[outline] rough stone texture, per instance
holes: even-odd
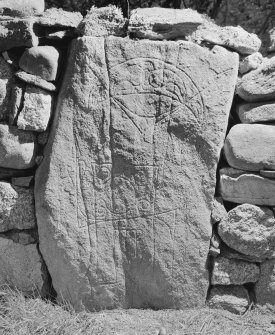
[[[33,29],[34,19],[29,18],[27,19],[17,19],[9,20],[11,19],[4,20],[0,20],[0,52],[11,49],[11,48],[24,46],[28,47],[37,46],[38,44],[38,37],[34,34]]]
[[[271,304],[271,305],[275,305],[275,260],[268,260],[260,264],[260,277],[258,281],[255,286],[255,291],[256,303],[260,305]]]
[[[214,224],[218,223],[225,217],[227,217],[227,212],[223,204],[223,202],[222,198],[215,198],[212,204],[211,219],[212,224]]]
[[[243,254],[229,247],[224,243],[222,241],[220,249],[220,255],[223,257],[230,259],[248,261],[246,262],[260,263],[266,260],[265,258],[260,258],[255,256],[251,256]],[[275,254],[274,256],[275,259]],[[271,256],[272,257],[273,259],[273,256]]]
[[[240,104],[237,108],[237,113],[242,123],[251,123],[266,122],[275,121],[275,101],[269,101],[271,102],[263,103],[244,103]]]
[[[260,101],[270,100],[275,98],[275,57],[270,58],[265,58],[259,67],[255,70],[251,71],[243,76],[239,81],[237,85],[236,92],[241,98],[249,102],[253,102]]]
[[[23,71],[19,71],[15,73],[15,76],[21,80],[27,83],[41,88],[47,90],[51,92],[53,92],[57,90],[55,85],[37,76],[27,73]]]
[[[26,72],[36,76],[40,77],[45,80],[49,81],[53,81],[57,79],[59,58],[59,51],[55,47],[51,46],[36,46],[38,47],[33,47],[29,49],[26,49],[19,61],[19,66]]]
[[[57,106],[57,112],[43,161],[36,176],[36,211],[39,230],[41,251],[51,274],[54,286],[59,296],[69,300],[77,310],[85,307],[89,309],[153,306],[159,308],[178,308],[204,305],[208,286],[208,273],[206,264],[211,234],[211,213],[216,181],[216,168],[225,133],[238,70],[238,55],[219,47],[212,51],[188,42],[179,43],[171,42],[133,41],[119,38],[100,38],[86,37],[73,41],[67,70]]]
[[[223,257],[217,257],[214,261],[214,265],[211,280],[211,285],[243,285],[241,284],[256,282],[259,278],[259,267],[255,264],[248,262],[237,260],[228,259]]]
[[[80,12],[72,12],[64,11],[63,9],[59,8],[50,8],[45,11],[42,16],[39,17],[36,22],[37,24],[48,27],[72,28],[76,28],[79,24],[83,18]]]
[[[114,6],[109,6],[101,8],[92,7],[91,9],[79,25],[77,31],[82,36],[98,36],[96,37],[112,35],[119,36],[126,36],[126,25],[127,21],[124,17],[120,9]]]
[[[1,56],[0,59],[0,120],[3,120],[7,118],[10,110],[11,104],[11,95],[13,79],[13,72],[11,67]]]
[[[34,199],[33,190],[11,185],[11,184],[4,182],[0,182],[0,232],[2,232],[14,229],[28,229],[35,228],[36,224],[34,208]]]
[[[230,211],[228,213],[227,219],[222,220],[218,227],[218,232],[222,240],[230,247],[243,254],[260,258],[271,258],[275,251],[275,221],[273,213],[270,209],[249,204],[243,204],[236,207]]]
[[[257,69],[262,62],[263,61],[263,57],[261,53],[257,52],[254,53],[244,58],[240,63],[239,68],[239,72],[242,74],[246,73],[252,70]]]
[[[187,36],[191,34],[199,25],[203,23],[203,19],[201,15],[195,11],[188,9],[182,10],[162,8],[155,7],[157,8],[139,8],[131,12],[128,31],[136,37],[141,38],[146,38],[158,40],[167,39],[173,39]]]
[[[18,169],[26,169],[31,167],[35,165],[35,157],[37,150],[36,142],[36,137],[33,133],[20,130],[17,129],[17,127],[0,124],[0,166],[5,168]]]
[[[51,116],[52,108],[52,95],[48,92],[40,88],[33,86],[27,86],[24,95],[24,103],[23,108],[18,117],[17,124],[19,129],[35,131],[42,132],[46,130]]]
[[[0,237],[0,285],[8,284],[11,288],[16,288],[20,291],[30,294],[40,294],[43,298],[48,292],[48,284],[45,266],[38,252],[36,244],[26,245],[22,245],[18,243],[15,243],[10,239]]]
[[[249,305],[249,298],[248,291],[242,286],[217,286],[212,288],[209,296],[208,305],[213,308],[222,309],[229,311],[236,314],[243,314],[247,309]]]
[[[25,87],[26,86],[21,84],[17,84],[12,86],[11,95],[10,100],[11,100],[10,104],[9,117],[9,124],[12,125],[16,125],[16,120],[19,112],[23,105],[23,99]]]
[[[198,27],[196,31],[189,36],[188,39],[194,42],[199,43],[204,42],[208,42],[212,44],[220,45],[234,50],[242,54],[252,54],[260,50],[261,42],[257,35],[249,33],[239,26],[237,27],[232,26],[222,27],[219,26],[210,21],[204,20],[204,23]]]
[[[44,11],[45,7],[45,3],[44,0],[0,0],[0,13],[1,15],[12,16],[29,16],[33,15],[40,14]]]
[[[247,124],[238,124],[232,127],[225,141],[224,150],[225,156],[230,166],[239,169],[249,171],[258,171],[262,169],[275,169],[275,152],[274,148],[275,138],[275,125]]]

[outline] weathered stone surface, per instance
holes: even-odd
[[[257,52],[254,53],[244,58],[240,63],[239,68],[239,72],[242,74],[246,73],[252,70],[257,69],[262,62],[263,61],[263,57],[261,53]]]
[[[71,12],[62,10],[64,9],[58,8],[50,8],[45,11],[42,16],[41,16],[37,19],[36,23],[43,26],[49,27],[76,28],[79,24],[83,18],[80,12]]]
[[[256,52],[260,49],[261,45],[261,40],[255,34],[249,33],[239,26],[237,27],[232,26],[222,27],[219,26],[210,21],[204,20],[204,23],[197,28],[197,30],[188,37],[189,40],[198,43],[204,42],[208,42],[212,44],[220,45],[234,50],[242,54],[252,54]]]
[[[256,303],[260,305],[271,304],[271,305],[275,305],[275,260],[268,260],[260,264],[260,277],[258,281],[255,286],[255,291]]]
[[[263,103],[244,103],[240,104],[237,108],[237,113],[242,123],[251,123],[266,122],[275,121],[275,101],[269,101],[271,102]]]
[[[96,36],[98,37],[111,35],[120,36],[126,36],[126,27],[127,19],[124,18],[121,9],[114,6],[109,6],[100,8],[92,7],[91,9],[77,28],[78,32],[81,36]]]
[[[24,46],[28,47],[37,46],[38,44],[38,38],[33,31],[33,27],[34,19],[30,18],[26,19],[1,20],[0,21],[0,52],[16,47]]]
[[[156,40],[169,39],[173,39],[187,36],[191,34],[199,25],[203,23],[203,17],[195,11],[191,9],[183,9],[185,10],[162,8],[157,7],[155,8],[139,8],[132,11],[130,17],[128,31],[136,37],[141,38],[147,38]]]
[[[249,298],[248,291],[242,286],[217,286],[212,288],[210,292],[209,300],[208,301],[208,305],[213,308],[222,309],[229,311],[236,314],[244,314],[247,309],[249,305]]]
[[[29,16],[33,15],[40,14],[44,11],[45,7],[45,3],[44,0],[0,0],[0,13],[1,15],[12,16]]]
[[[246,283],[255,282],[258,280],[260,271],[258,266],[252,263],[239,260],[228,259],[223,257],[218,257],[214,259],[214,265],[211,280],[211,285],[241,285]]]
[[[247,173],[241,173],[235,176],[231,176],[227,174],[226,170],[222,169],[220,171],[220,191],[221,195],[224,200],[242,204],[247,203],[256,205],[271,206],[275,206],[275,180],[265,178],[257,174]]]
[[[222,198],[215,198],[212,204],[211,219],[212,224],[214,224],[218,223],[225,217],[227,217],[227,212],[223,204],[223,202]]]
[[[26,72],[39,77],[43,79],[48,81],[52,81],[56,80],[58,72],[59,52],[55,47],[51,46],[36,46],[38,47],[33,47],[29,49],[26,49],[19,61],[19,66]]]
[[[57,106],[53,128],[35,181],[36,207],[40,239],[40,248],[51,274],[54,287],[59,296],[69,300],[78,309],[85,307],[91,309],[122,307],[134,307],[153,306],[161,308],[204,305],[209,282],[206,264],[211,234],[211,213],[216,181],[216,169],[225,133],[238,70],[238,55],[219,48],[213,52],[191,43],[135,41],[119,38],[102,38],[84,37],[73,42],[67,70]]]
[[[22,187],[14,186],[6,182],[0,182],[0,232],[2,232],[14,229],[29,229],[34,228],[36,224],[34,208],[34,197],[32,189],[27,189]]]
[[[11,183],[16,186],[25,187],[30,187],[30,185],[32,182],[34,178],[34,176],[27,176],[25,177],[14,177],[11,179]]]
[[[239,81],[236,88],[236,93],[243,99],[249,102],[263,101],[270,100],[275,98],[275,57],[270,58],[265,58],[259,67],[255,70],[251,71],[243,76]]]
[[[33,86],[27,86],[24,95],[24,103],[23,108],[18,117],[17,124],[19,129],[35,131],[42,132],[46,130],[49,122],[52,110],[52,96],[49,92],[37,87]]]
[[[220,255],[223,257],[230,259],[238,260],[242,260],[248,262],[256,263],[260,263],[266,260],[266,258],[261,258],[254,256],[246,255],[235,250],[229,247],[224,243],[221,243],[220,251]],[[275,258],[275,254],[274,253],[274,258]],[[271,256],[272,257],[273,259],[273,256]]]
[[[38,252],[36,244],[26,245],[22,245],[14,242],[10,239],[0,237],[0,285],[8,284],[11,288],[16,288],[20,291],[30,294],[38,294],[45,296],[48,292],[48,285],[46,269],[44,264]]]
[[[213,230],[212,236],[210,242],[209,256],[216,257],[220,254],[220,250],[221,240],[217,233],[214,231]]]
[[[18,169],[26,169],[31,167],[35,165],[35,157],[37,150],[36,142],[36,137],[33,133],[20,130],[17,129],[17,127],[9,126],[4,124],[0,124],[0,166],[5,168]]]
[[[224,150],[225,156],[230,166],[239,169],[249,171],[258,171],[262,169],[268,169],[275,170],[275,152],[274,148],[275,138],[275,125],[248,124],[238,124],[232,127],[225,141]]]
[[[223,241],[230,247],[244,254],[261,258],[271,258],[275,251],[275,221],[273,213],[270,209],[249,204],[242,204],[229,211],[227,218],[221,221],[218,226],[218,232]]]
[[[57,90],[55,85],[54,84],[43,79],[37,76],[27,73],[24,71],[17,71],[15,74],[16,77],[23,81],[27,83],[41,88],[47,90],[51,92],[53,92]]]
[[[13,72],[11,67],[1,56],[0,59],[0,120],[5,120],[8,116],[11,105],[11,95],[13,80]]]
[[[19,112],[23,105],[23,99],[25,87],[24,86],[26,85],[21,84],[17,84],[12,86],[11,94],[11,98],[9,116],[9,124],[12,125],[16,125],[16,120]]]

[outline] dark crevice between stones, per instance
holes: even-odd
[[[25,245],[32,244],[36,244],[38,241],[38,235],[37,228],[32,228],[34,229],[13,229],[3,232],[0,233],[0,237],[12,240],[13,242]],[[22,233],[23,233],[30,236],[30,242],[26,243],[20,243],[20,238],[19,234]]]

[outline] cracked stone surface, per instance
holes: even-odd
[[[83,37],[73,42],[64,81],[59,97],[51,134],[35,179],[35,199],[41,251],[50,273],[59,298],[66,298],[77,309],[96,309],[122,307],[132,307],[179,308],[204,305],[209,285],[209,274],[206,266],[212,229],[211,224],[211,214],[216,182],[216,168],[224,139],[238,71],[238,55],[217,46],[211,51],[189,42],[173,42],[133,41],[116,37],[109,38]]]

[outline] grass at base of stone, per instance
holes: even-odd
[[[223,335],[256,335],[275,334],[275,326],[270,323],[275,317],[274,311],[262,308],[258,308],[248,312],[242,316],[235,315],[221,310],[213,310],[207,308],[197,309],[188,309],[180,311],[170,310],[153,311],[151,310],[120,310],[104,311],[93,313],[81,312],[83,313],[76,313],[68,306],[62,306],[54,305],[39,298],[26,298],[20,293],[5,289],[0,295],[0,335],[53,335],[98,335],[154,335],[158,334],[160,327],[164,327],[168,335],[191,335],[200,334]]]

